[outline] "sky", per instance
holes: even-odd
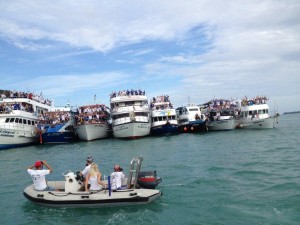
[[[222,0],[108,0],[26,0],[26,4],[21,0],[6,1],[0,0],[0,89],[42,93],[45,98],[54,100],[56,106],[70,105],[75,106],[97,103],[109,105],[109,96],[112,92],[129,89],[144,89],[149,99],[161,95],[168,95],[176,108],[190,103],[201,104],[216,98],[239,99],[245,97],[268,96],[270,109],[282,112],[300,110],[300,1],[296,0],[230,0],[226,1]]]

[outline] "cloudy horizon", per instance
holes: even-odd
[[[175,106],[186,105],[190,101],[197,104],[203,103],[214,98],[232,98],[253,97],[264,94],[270,98],[269,106],[283,112],[300,110],[300,92],[299,88],[300,78],[300,2],[296,1],[255,0],[251,1],[223,1],[219,0],[163,1],[99,1],[95,0],[81,1],[37,1],[29,0],[25,2],[18,0],[9,2],[1,0],[0,5],[0,65],[1,89],[41,92],[48,98],[54,99],[57,105],[65,105],[68,101],[72,105],[83,105],[93,101],[96,94],[98,103],[109,104],[109,96],[111,92],[127,89],[144,89],[149,98],[168,93]]]

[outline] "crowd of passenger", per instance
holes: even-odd
[[[140,90],[142,89],[136,90],[130,89],[132,90],[126,89],[128,90],[125,90],[117,92],[112,92],[110,96],[110,98],[116,97],[119,96],[125,96],[140,95],[145,95],[145,91]]]
[[[38,124],[42,125],[49,124],[54,125],[59,124],[63,124],[67,122],[71,119],[71,115],[69,111],[52,111],[50,112],[44,112],[44,113],[39,115],[39,117]]]
[[[249,106],[253,105],[266,104],[266,102],[270,99],[265,96],[257,96],[253,98],[249,99],[245,96],[242,100],[241,104],[243,105],[241,106]]]
[[[79,107],[79,114],[75,116],[76,125],[77,124],[81,124],[98,123],[107,121],[110,117],[108,112],[109,108],[106,106],[102,104],[95,104],[97,105],[92,105]]]
[[[24,110],[22,111],[32,112],[33,114],[34,111],[31,104],[23,103],[22,104],[18,103],[3,103],[1,104],[0,105],[0,113],[9,113],[13,111],[11,110]]]
[[[210,110],[218,110],[231,109],[236,108],[236,102],[234,100],[218,99],[214,99],[212,100],[208,103],[207,103],[209,111]]]
[[[1,99],[12,98],[28,98],[36,101],[50,106],[52,103],[52,101],[44,98],[41,92],[40,95],[35,94],[31,92],[23,92],[17,91],[1,90]]]
[[[170,101],[170,99],[168,95],[160,95],[162,96],[153,97],[150,102],[150,108],[152,109],[156,108],[157,110],[162,109],[171,109],[173,108],[173,104]],[[164,104],[154,105],[156,104],[154,103],[166,103]]]

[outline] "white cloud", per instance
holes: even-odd
[[[170,96],[178,102],[186,101],[188,95],[193,94],[195,98],[205,101],[215,95],[226,95],[225,97],[249,95],[266,94],[276,97],[286,95],[279,98],[288,101],[289,96],[300,96],[297,86],[300,82],[299,74],[300,70],[299,60],[300,56],[300,3],[296,1],[274,1],[270,0],[236,1],[211,0],[169,1],[99,1],[95,0],[83,1],[41,1],[27,0],[26,3],[19,0],[0,3],[0,40],[9,42],[22,49],[37,50],[43,47],[50,48],[56,43],[64,43],[71,47],[79,48],[81,52],[89,51],[112,52],[123,46],[151,41],[157,41],[172,43],[178,50],[162,52],[154,59],[143,59],[143,56],[156,53],[158,46],[142,46],[138,48],[123,50],[114,61],[137,67],[141,66],[144,77],[138,77],[131,79],[136,82],[143,79],[156,81],[165,77],[171,78],[176,77],[178,82],[174,85],[177,91],[171,89],[165,90],[174,93],[176,97]],[[104,83],[95,82],[91,84],[79,76],[75,76],[71,83],[76,88],[93,88]],[[120,82],[120,74],[113,72],[108,75],[102,74],[108,81],[110,86]],[[49,85],[44,87],[55,93],[61,93],[62,85],[55,89]],[[71,77],[64,75],[65,85]],[[132,57],[120,57],[128,54]],[[93,78],[94,74],[85,77]],[[133,72],[140,72],[138,68]],[[186,92],[191,89],[191,93]]]

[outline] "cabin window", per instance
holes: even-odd
[[[16,118],[10,118],[10,122],[9,120],[10,123],[14,122],[14,119]]]
[[[6,118],[5,123],[8,123],[9,122],[9,118]]]
[[[172,116],[168,118],[172,119],[170,120],[175,120],[175,115]]]
[[[117,119],[129,117],[129,113],[125,113],[123,114],[115,115],[111,118],[116,119]]]
[[[130,102],[126,102],[126,106],[133,106],[134,104],[134,102],[132,101],[128,101]]]
[[[19,119],[19,123],[22,123],[22,119],[20,117]]]
[[[146,112],[137,112],[136,111],[135,116],[143,116],[148,117],[148,113]]]
[[[23,119],[23,124],[27,124],[26,121],[26,119]]]
[[[249,111],[249,115],[252,115],[252,111]]]
[[[15,121],[15,123],[18,123],[19,122],[19,118],[16,118]]]
[[[190,108],[189,111],[198,111],[198,108]]]
[[[33,125],[36,123],[34,121],[30,121],[32,122],[32,126]]]
[[[266,109],[266,115],[268,113],[268,109]]]
[[[31,121],[29,119],[27,122],[28,125],[31,125]]]

